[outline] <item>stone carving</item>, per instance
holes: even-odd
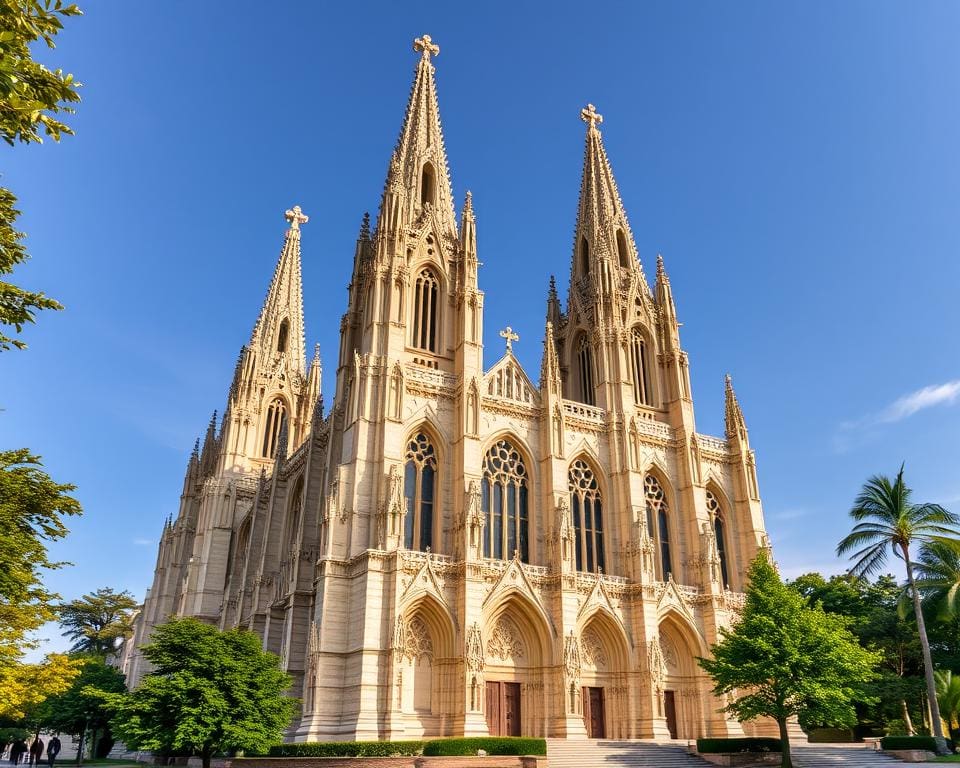
[[[564,638],[564,663],[567,676],[574,682],[578,682],[580,677],[582,666],[582,656],[579,642],[572,629],[569,635]]]
[[[484,668],[484,657],[481,632],[478,622],[474,622],[468,632],[466,642],[466,651],[465,658],[468,669],[474,672],[482,672]]]
[[[401,620],[397,625],[397,634],[395,640],[395,652],[398,660],[406,660],[415,665],[419,663],[422,658],[433,659],[433,646],[429,631],[426,625],[419,616],[415,616],[406,622]]]
[[[606,667],[608,663],[608,659],[602,642],[599,637],[593,629],[589,628],[582,634],[581,641],[581,650],[584,664],[595,669],[601,669]]]
[[[649,642],[648,653],[648,664],[651,678],[655,688],[659,691],[663,686],[668,671],[660,643],[659,637],[654,636]]]
[[[661,653],[665,668],[669,671],[679,672],[679,658],[676,647],[670,639],[661,632],[659,635],[659,644],[661,649]]]
[[[486,652],[488,657],[502,661],[523,659],[525,648],[518,631],[514,624],[505,617],[500,617],[497,622],[487,644]]]
[[[573,526],[571,521],[569,500],[565,495],[559,498],[556,508],[556,514],[557,538],[560,549],[560,558],[564,561],[569,562],[573,555],[572,549],[573,539]]]

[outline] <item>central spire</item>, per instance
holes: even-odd
[[[416,66],[408,104],[395,150],[392,156],[384,194],[398,194],[403,198],[400,208],[401,222],[388,222],[411,226],[428,208],[434,212],[440,227],[445,233],[455,237],[457,232],[452,191],[441,126],[432,59],[439,55],[440,49],[428,34],[413,41],[413,49],[421,54]],[[381,209],[380,224],[384,224],[385,206]]]

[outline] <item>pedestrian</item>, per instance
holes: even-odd
[[[39,765],[42,756],[44,752],[44,744],[40,738],[36,736],[34,741],[31,745],[29,750],[30,754],[29,763],[31,767]]]
[[[19,765],[23,756],[28,750],[27,744],[23,738],[20,738],[16,740],[11,748],[10,762],[14,765]]]
[[[61,750],[61,742],[55,734],[48,743],[47,748],[47,760],[49,768],[53,768],[57,756]]]

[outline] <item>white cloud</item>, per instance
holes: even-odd
[[[135,538],[132,543],[137,546],[150,546],[154,544],[153,540],[145,538]]]
[[[960,398],[960,378],[940,384],[929,385],[899,397],[880,411],[857,420],[842,422],[833,438],[834,450],[839,453],[844,453],[857,444],[876,436],[876,427],[902,421],[923,410],[942,405],[951,405]]]
[[[877,423],[891,423],[903,420],[922,410],[942,404],[952,404],[960,395],[960,379],[938,384],[925,387],[898,398],[874,418]]]

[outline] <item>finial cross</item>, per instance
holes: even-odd
[[[439,46],[435,44],[430,36],[425,34],[421,37],[414,40],[413,45],[414,50],[422,53],[423,58],[428,61],[429,61],[431,55],[435,56],[439,54],[440,50]]]
[[[513,331],[512,327],[508,326],[499,332],[500,337],[504,338],[506,342],[506,352],[512,352],[512,342],[519,340],[519,335]]]
[[[309,217],[303,213],[299,205],[295,205],[292,209],[287,210],[285,213],[285,217],[290,223],[290,228],[293,230],[298,230],[301,224],[307,223],[309,221]]]
[[[603,122],[603,116],[596,112],[596,108],[593,104],[589,103],[582,109],[580,114],[581,118],[584,122],[588,123],[591,129],[596,128],[596,125]]]

